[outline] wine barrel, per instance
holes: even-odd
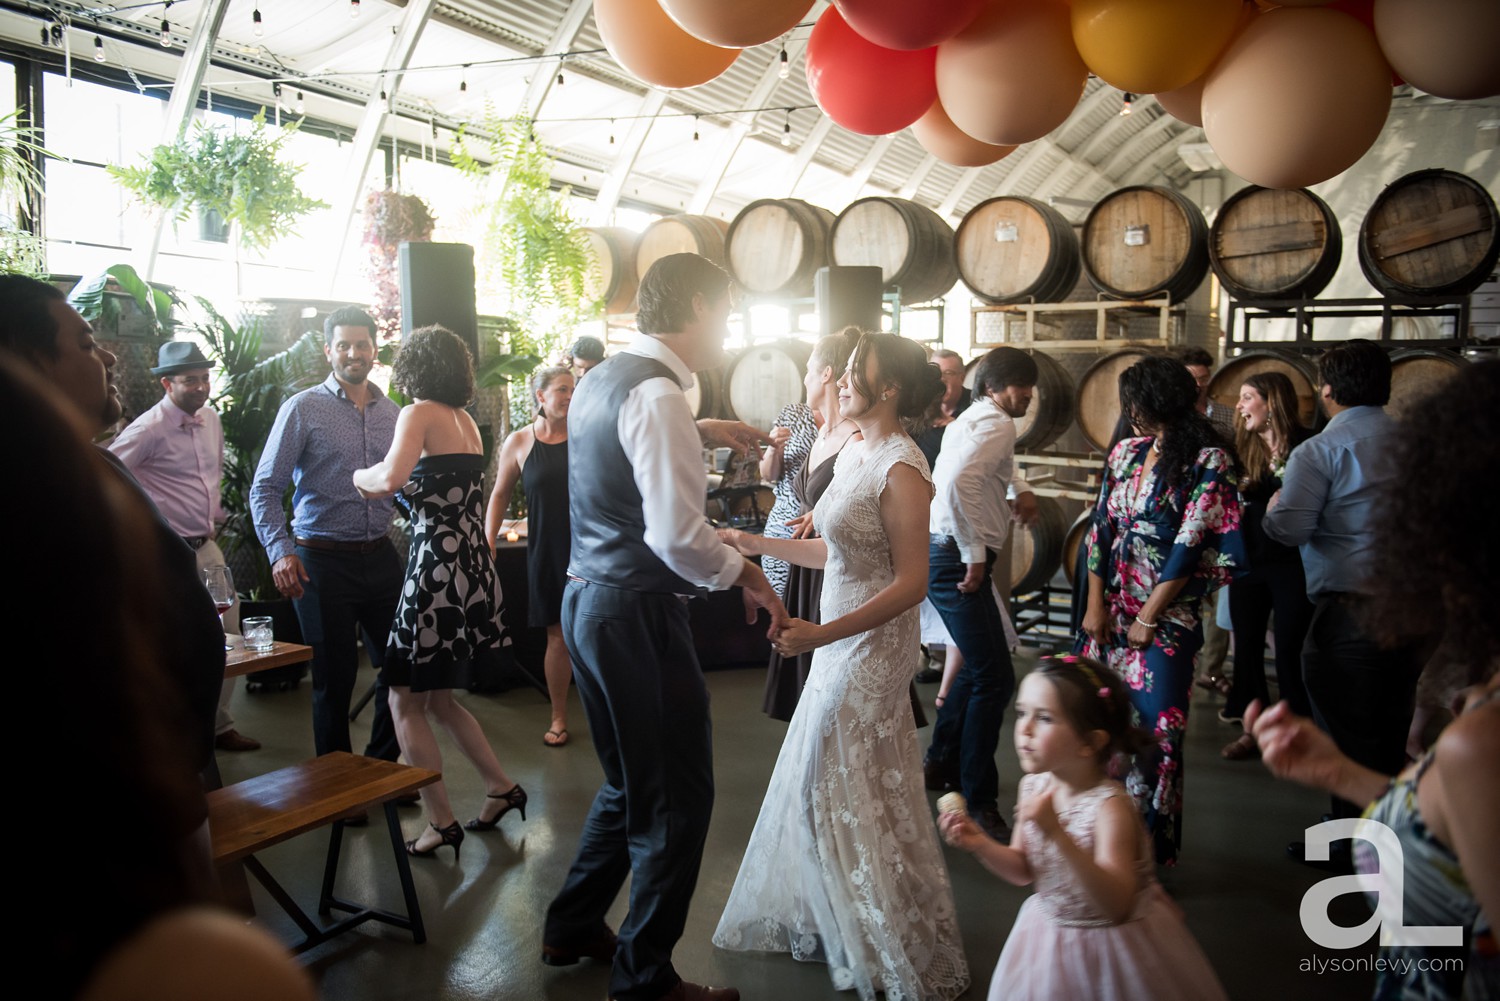
[[[804,401],[805,391],[803,380],[812,347],[803,341],[783,340],[778,342],[745,348],[726,366],[724,382],[723,407],[726,417],[740,420],[762,430],[769,430],[784,406]]]
[[[1208,227],[1201,210],[1187,198],[1169,189],[1156,186],[1134,186],[1115,191],[1094,206],[1085,220],[1082,237],[1082,267],[1089,281],[1102,293],[1117,299],[1144,299],[1165,295],[1175,302],[1183,301],[1195,291],[1208,271]]]
[[[1096,450],[1103,452],[1107,449],[1120,415],[1118,383],[1120,373],[1153,352],[1140,348],[1128,348],[1102,355],[1080,377],[1075,395],[1077,423],[1084,436]]]
[[[829,237],[835,218],[831,211],[794,198],[757,200],[747,205],[729,225],[726,240],[728,268],[741,286],[750,292],[788,296],[811,296],[815,272],[829,263]]]
[[[602,300],[606,314],[628,313],[634,310],[638,280],[636,255],[638,235],[630,230],[617,227],[590,227],[585,229],[591,259],[584,281],[585,294],[591,299]]]
[[[1088,507],[1072,524],[1065,535],[1061,556],[1062,568],[1070,586],[1076,586],[1076,574],[1079,552],[1086,541],[1094,512],[1092,507]]]
[[[1011,594],[1024,594],[1036,591],[1048,583],[1056,573],[1062,554],[1067,525],[1055,498],[1037,496],[1039,518],[1030,526],[1013,525],[1014,536],[1011,549]]]
[[[676,214],[656,220],[641,235],[637,245],[636,258],[637,275],[644,276],[651,265],[661,258],[679,253],[696,253],[723,267],[727,265],[725,242],[728,224],[714,217],[688,214]]]
[[[1050,444],[1063,434],[1072,423],[1074,414],[1074,392],[1071,378],[1061,364],[1050,356],[1040,351],[1028,351],[1038,364],[1038,379],[1026,414],[1015,420],[1017,438],[1015,446],[1017,450],[1037,450]],[[974,376],[981,354],[966,365],[964,386],[972,391],[974,387]]]
[[[1440,168],[1411,173],[1389,184],[1374,201],[1361,226],[1357,252],[1361,269],[1375,288],[1389,295],[1468,295],[1487,280],[1500,256],[1500,227],[1495,202],[1482,185],[1465,175]]]
[[[1318,385],[1316,365],[1305,357],[1284,351],[1269,348],[1246,351],[1229,360],[1214,373],[1207,395],[1214,404],[1234,408],[1238,401],[1241,387],[1248,376],[1273,370],[1284,374],[1291,380],[1298,399],[1298,418],[1305,427],[1313,427],[1317,411]]]
[[[979,298],[994,305],[1031,300],[1043,302],[1062,301],[1077,283],[1081,267],[1079,242],[1071,224],[1054,207],[1030,198],[1012,196],[991,198],[978,204],[965,215],[955,234],[956,263],[961,281]]]
[[[696,419],[711,419],[721,417],[722,413],[724,386],[724,366],[714,368],[695,373],[693,386],[685,391],[685,395]]]
[[[1405,349],[1391,355],[1391,396],[1386,410],[1396,418],[1420,412],[1420,408],[1428,396],[1440,389],[1445,382],[1461,372],[1468,363],[1460,354],[1442,349]]]
[[[1326,287],[1337,269],[1342,256],[1342,237],[1337,218],[1325,201],[1307,189],[1270,189],[1252,185],[1237,192],[1225,202],[1211,226],[1208,247],[1211,268],[1230,295],[1240,300],[1313,298]]]
[[[886,290],[899,290],[903,302],[923,302],[941,297],[953,288],[958,278],[953,242],[953,230],[933,210],[909,200],[892,197],[868,197],[853,202],[838,215],[831,234],[831,262],[840,266],[862,265],[881,267]]]

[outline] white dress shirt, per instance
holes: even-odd
[[[162,401],[136,419],[107,446],[120,459],[150,497],[172,529],[185,538],[212,538],[223,515],[219,504],[223,463],[223,435],[219,415],[206,405],[190,416],[164,395]]]
[[[653,336],[638,334],[625,351],[661,362],[671,370],[676,379],[650,378],[633,387],[619,411],[617,428],[623,451],[631,464],[637,488],[642,498],[646,545],[675,573],[694,585],[717,591],[731,587],[744,566],[744,558],[734,549],[722,543],[705,518],[706,470],[702,457],[703,443],[683,390],[693,385],[693,374],[673,350]]]
[[[1008,538],[1012,517],[1008,501],[1021,492],[1031,492],[1031,487],[1015,474],[1014,452],[1017,434],[1014,422],[991,398],[978,399],[947,426],[933,476],[935,493],[930,515],[930,533],[954,537],[962,561],[968,564],[987,562],[986,549],[999,553]]]

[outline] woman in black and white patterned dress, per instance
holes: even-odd
[[[397,493],[397,501],[409,512],[413,533],[406,580],[389,639],[382,679],[390,688],[391,711],[402,753],[412,765],[442,772],[441,756],[429,718],[437,720],[484,779],[488,795],[479,816],[467,825],[472,830],[490,829],[512,808],[525,817],[526,792],[505,774],[476,719],[452,697],[451,689],[462,683],[465,664],[478,650],[510,645],[500,621],[501,595],[490,550],[484,537],[483,448],[477,425],[463,409],[474,395],[472,363],[463,341],[442,327],[415,330],[402,347],[393,368],[392,385],[415,401],[401,410],[390,451],[379,464],[354,472],[353,483],[367,498]],[[443,781],[420,790],[430,826],[405,845],[410,854],[426,858],[442,845],[452,845],[456,861],[465,830],[454,817]]]

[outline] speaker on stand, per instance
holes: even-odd
[[[414,329],[437,324],[457,334],[468,346],[476,364],[479,358],[474,249],[466,244],[422,242],[403,242],[398,251],[403,341]]]
[[[828,266],[818,270],[815,275],[814,288],[820,336],[838,332],[851,324],[865,331],[879,331],[881,327],[883,286],[882,268],[874,266]]]

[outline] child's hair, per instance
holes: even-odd
[[[1067,721],[1084,737],[1097,730],[1105,732],[1109,739],[1099,752],[1099,761],[1106,765],[1118,754],[1133,755],[1156,742],[1154,735],[1133,723],[1133,707],[1123,680],[1104,664],[1090,658],[1068,654],[1042,658],[1034,673],[1050,682],[1056,690]]]

